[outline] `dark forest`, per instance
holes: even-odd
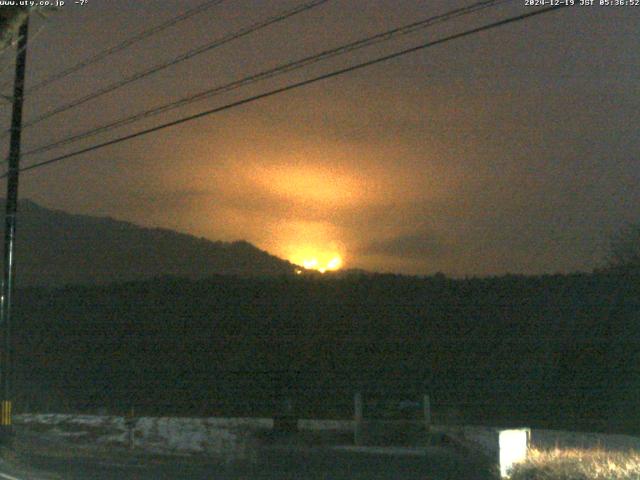
[[[124,413],[134,406],[139,415],[240,416],[275,416],[284,397],[291,400],[296,416],[350,419],[354,391],[363,391],[368,398],[419,399],[424,392],[431,396],[435,420],[621,432],[638,432],[640,318],[640,283],[637,276],[614,274],[577,274],[573,275],[521,276],[453,280],[440,275],[423,278],[391,275],[313,276],[256,279],[221,276],[192,281],[164,276],[150,281],[86,287],[20,289],[16,301],[16,405],[19,410],[79,411]]]

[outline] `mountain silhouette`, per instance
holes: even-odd
[[[297,266],[259,249],[246,241],[225,242],[208,240],[162,228],[146,228],[112,218],[70,214],[62,211],[44,208],[29,200],[19,201],[15,257],[16,261],[16,285],[21,286],[58,286],[70,284],[97,284],[144,279],[161,276],[176,276],[194,279],[215,275],[259,276],[292,275]],[[0,231],[4,236],[4,221],[0,221]],[[5,201],[1,198],[0,207],[4,213]]]

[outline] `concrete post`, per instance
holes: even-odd
[[[134,438],[134,433],[133,426],[130,426],[128,429],[128,445],[130,450],[133,450],[135,445],[134,442],[135,436]]]
[[[135,437],[134,428],[136,423],[134,410],[133,406],[130,410],[129,414],[125,416],[124,421],[126,429],[127,427],[127,431],[128,445],[130,450],[133,450],[135,446]]]
[[[510,469],[517,463],[526,460],[530,446],[531,430],[528,428],[520,428],[520,429],[498,430],[498,452],[501,478],[508,478]]]
[[[363,405],[362,394],[358,391],[354,396],[354,441],[355,445],[362,445],[362,434],[363,412]]]
[[[430,398],[428,394],[424,394],[423,399],[423,410],[424,416],[425,428],[427,432],[430,431],[431,421],[431,411]]]

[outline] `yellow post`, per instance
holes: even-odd
[[[12,425],[12,401],[4,400],[1,405],[0,425],[8,427]]]

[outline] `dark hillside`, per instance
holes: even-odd
[[[190,281],[169,278],[108,286],[21,290],[18,295],[16,323],[19,396],[34,409],[48,407],[52,409],[92,410],[101,407],[119,411],[134,405],[142,412],[168,414],[271,415],[281,396],[293,397],[299,414],[310,416],[350,416],[352,394],[356,389],[415,398],[427,389],[432,395],[436,415],[461,416],[461,421],[638,432],[640,418],[633,407],[639,400],[640,282],[625,276],[585,275],[454,280],[380,275],[336,279],[308,278],[259,279],[224,277]]]
[[[248,276],[268,276],[293,274],[294,266],[288,262],[271,255],[244,241],[231,242],[215,242],[165,229],[143,228],[127,222],[118,221],[111,218],[69,214],[61,211],[49,210],[29,201],[21,201],[19,207],[16,248],[17,284],[25,286],[61,286],[69,284],[99,284],[120,281],[140,280],[162,275],[174,275],[189,278],[202,278],[217,274]],[[0,234],[4,229],[4,225],[0,225]],[[4,200],[0,206],[4,210]]]

